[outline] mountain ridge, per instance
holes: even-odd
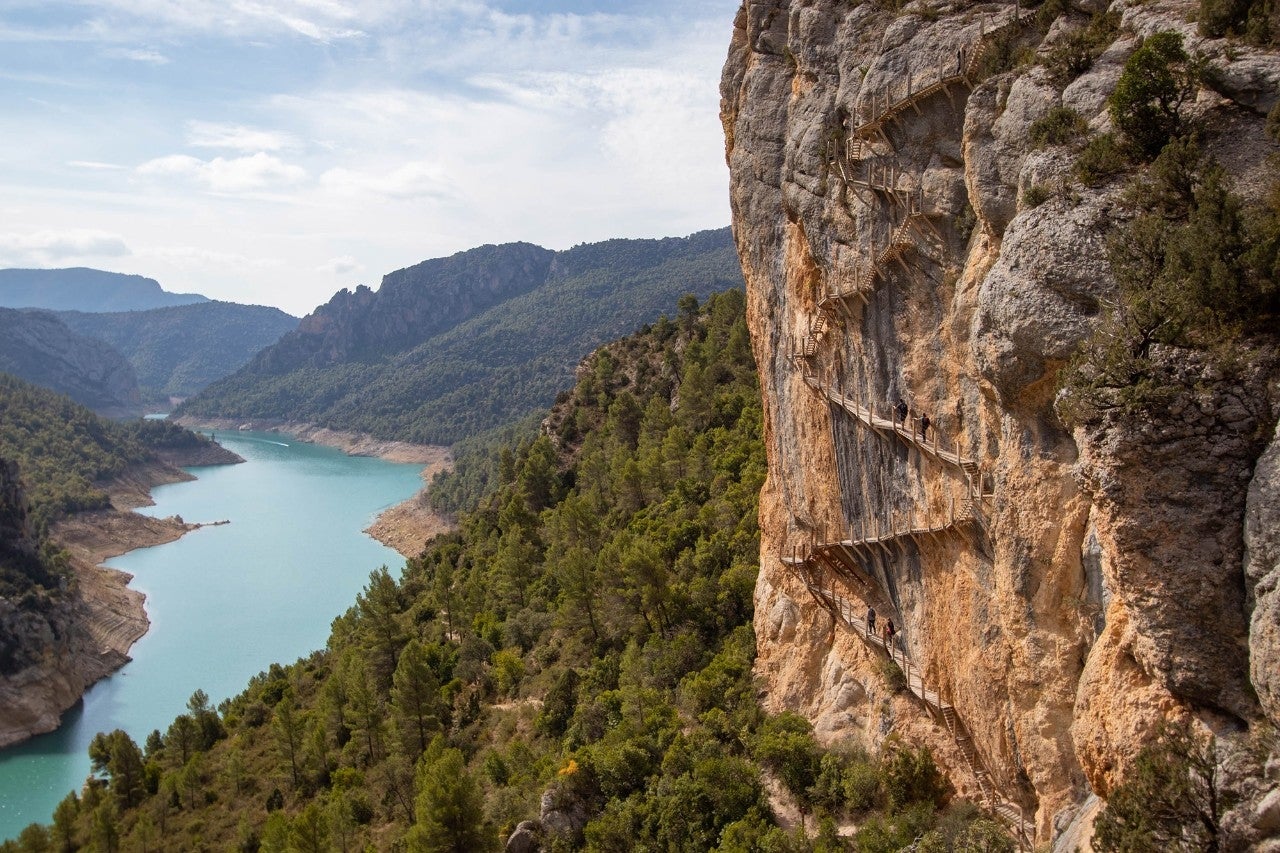
[[[571,381],[574,366],[595,347],[652,321],[687,291],[701,298],[729,287],[741,287],[741,273],[727,228],[675,238],[606,241],[554,252],[524,243],[482,247],[394,272],[384,278],[383,289],[343,291],[302,321],[299,328],[237,372],[184,403],[176,413],[183,417],[294,420],[423,444],[449,444],[465,436],[503,425],[546,405]],[[439,284],[447,295],[444,323],[434,317],[425,326],[410,327],[400,318],[421,315],[434,306]],[[392,352],[386,345],[362,347],[363,339],[377,328],[402,344],[421,336],[421,342]],[[462,286],[479,281],[484,299]],[[442,268],[449,274],[441,280],[429,276]]]
[[[0,306],[12,308],[41,308],[49,310],[118,311],[138,310],[208,301],[207,297],[199,294],[182,294],[165,291],[156,280],[139,275],[117,273],[83,267],[55,269],[38,269],[16,268],[0,269]]]
[[[0,308],[0,369],[25,380],[67,395],[79,403],[106,415],[135,415],[141,413],[141,397],[134,369],[123,355],[108,344],[94,337],[82,335],[71,329],[52,313],[40,310],[21,310]]]

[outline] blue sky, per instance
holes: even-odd
[[[343,287],[377,283],[386,271],[481,244],[525,240],[555,249],[615,237],[673,236],[726,225],[729,218],[717,85],[739,0],[79,0],[0,0],[0,267],[89,266],[156,277],[167,289],[306,312]]]

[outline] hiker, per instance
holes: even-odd
[[[884,630],[884,635],[886,646],[891,646],[893,641],[893,637],[897,633],[893,622],[891,618],[886,618],[886,622]]]
[[[957,63],[956,74],[962,74],[964,70],[964,57],[965,51],[963,47],[957,48]]]
[[[927,433],[931,422],[926,412],[919,417],[919,424],[920,434],[922,441],[927,441]]]
[[[896,406],[894,410],[897,416],[897,420],[901,423],[905,425],[909,414],[909,410],[907,405],[903,399],[899,398]]]
[[[873,607],[869,606],[866,615],[867,633],[873,637],[875,634],[876,616],[876,612]]]

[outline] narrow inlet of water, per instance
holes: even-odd
[[[412,496],[421,485],[421,466],[346,455],[339,450],[300,442],[274,433],[218,432],[217,440],[246,459],[242,465],[189,468],[199,479],[154,489],[156,505],[141,512],[162,517],[177,514],[190,523],[229,520],[230,524],[199,529],[172,543],[134,551],[107,563],[135,575],[132,586],[146,593],[151,629],[130,651],[134,661],[90,689],[82,701],[66,713],[57,731],[0,752],[0,840],[12,838],[31,822],[49,823],[54,806],[70,791],[79,789],[90,770],[87,745],[97,732],[124,728],[141,746],[151,729],[165,730],[196,689],[203,689],[215,704],[243,690],[249,678],[276,662],[288,663],[326,645],[331,620],[351,606],[373,570],[386,565],[397,578],[404,559],[362,532],[381,511]]]

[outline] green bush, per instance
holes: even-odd
[[[1035,148],[1066,144],[1080,137],[1088,131],[1088,125],[1084,118],[1072,108],[1060,106],[1052,109],[1041,118],[1033,122],[1029,130],[1029,138]]]
[[[1023,206],[1029,209],[1037,207],[1046,201],[1051,197],[1051,192],[1045,185],[1039,184],[1035,184],[1028,187],[1024,192],[1022,198]]]
[[[1204,35],[1212,37],[1241,36],[1251,43],[1257,45],[1274,45],[1276,35],[1280,34],[1277,17],[1280,13],[1275,0],[1201,0],[1199,14],[1200,31]]]
[[[949,792],[949,785],[935,764],[929,751],[923,747],[914,749],[894,740],[887,741],[880,764],[881,786],[890,812],[898,812],[916,804],[924,804],[933,810],[945,802]]]
[[[1125,781],[1112,790],[1105,809],[1094,822],[1094,849],[1099,851],[1218,850],[1220,821],[1236,800],[1231,792],[1223,789],[1217,766],[1215,742],[1211,736],[1203,738],[1194,733],[1186,721],[1166,725],[1160,729],[1155,740],[1140,751]]]
[[[1200,69],[1184,49],[1182,35],[1173,31],[1162,31],[1149,36],[1140,48],[1129,58],[1109,100],[1109,110],[1115,126],[1143,154],[1149,157],[1156,156],[1168,141],[1184,131],[1181,107],[1194,95],[1200,76]]]
[[[1094,61],[1114,40],[1119,29],[1120,17],[1119,12],[1094,13],[1086,27],[1069,32],[1049,50],[1042,60],[1042,64],[1048,69],[1056,85],[1064,87],[1091,68]]]
[[[1075,174],[1087,186],[1097,186],[1128,170],[1132,165],[1131,155],[1124,145],[1111,133],[1105,133],[1091,138],[1082,151],[1075,165]]]

